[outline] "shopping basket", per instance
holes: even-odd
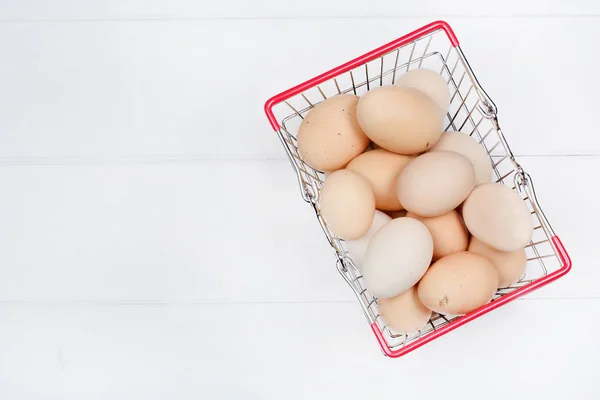
[[[535,194],[532,178],[520,165],[514,156],[499,126],[496,106],[479,83],[465,56],[451,27],[445,21],[436,21],[281,93],[268,100],[265,105],[266,116],[278,136],[297,176],[302,198],[314,208],[317,219],[337,257],[337,268],[355,294],[384,354],[390,357],[399,357],[523,295],[539,288],[565,275],[571,269],[571,261],[564,247],[542,211]],[[331,232],[320,213],[319,204],[319,193],[325,178],[324,172],[315,170],[302,161],[297,148],[296,133],[304,116],[318,103],[331,96],[346,93],[362,94],[374,87],[392,84],[405,72],[421,66],[440,73],[450,87],[451,103],[444,120],[445,131],[459,131],[476,138],[490,156],[494,172],[494,180],[508,186],[521,195],[530,210],[534,225],[534,235],[526,249],[528,260],[525,275],[515,285],[499,289],[491,302],[463,316],[455,316],[434,314],[424,328],[412,334],[401,334],[386,326],[378,315],[377,300],[365,288],[362,277],[345,248],[344,241]]]

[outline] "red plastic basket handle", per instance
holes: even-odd
[[[405,45],[421,37],[440,29],[444,31],[448,37],[453,47],[457,47],[459,42],[449,24],[444,21],[435,21],[424,26],[395,40],[373,50],[341,65],[309,80],[272,97],[265,104],[265,112],[274,130],[279,130],[280,126],[272,110],[273,106],[308,89],[313,87],[375,59],[397,48]]]

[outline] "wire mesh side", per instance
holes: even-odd
[[[561,268],[561,260],[551,241],[553,234],[533,196],[527,182],[522,179],[522,175],[499,128],[494,114],[490,114],[490,100],[481,89],[470,72],[460,49],[452,46],[443,32],[438,31],[420,38],[406,45],[391,51],[374,60],[288,99],[274,110],[281,127],[279,134],[296,171],[305,199],[312,203],[323,231],[339,258],[338,269],[355,293],[368,320],[378,324],[389,347],[396,349],[411,343],[452,322],[461,316],[434,314],[428,323],[421,331],[408,334],[395,332],[384,324],[377,312],[377,299],[370,295],[364,284],[360,272],[355,268],[342,240],[333,234],[320,214],[319,192],[327,175],[322,171],[314,170],[301,159],[297,147],[296,134],[303,119],[312,108],[329,97],[347,93],[362,95],[374,87],[393,84],[403,74],[412,69],[422,67],[436,71],[445,79],[450,88],[451,102],[443,124],[445,131],[458,131],[475,138],[489,155],[493,168],[493,180],[509,187],[520,195],[530,211],[534,224],[533,238],[525,249],[528,260],[525,274],[516,284],[498,290],[492,301],[527,285]]]

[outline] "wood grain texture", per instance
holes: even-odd
[[[0,180],[7,189],[0,198],[0,273],[0,301],[154,302],[300,302],[353,300],[353,295],[335,268],[335,259],[310,206],[301,200],[295,177],[286,159],[265,161],[220,161],[174,162],[109,165],[28,165],[0,167]],[[595,227],[600,224],[599,215],[589,212],[595,205],[581,172],[600,170],[600,157],[523,157],[519,160],[534,178],[540,202],[573,258],[574,270],[563,279],[528,296],[532,298],[580,298],[600,296],[600,269],[594,253]],[[564,189],[568,181],[573,185],[569,191]]]
[[[5,399],[132,399],[161,400],[166,398],[197,399],[210,395],[210,399],[277,399],[338,398],[343,399],[392,398],[401,392],[404,398],[436,399],[441,389],[445,399],[481,399],[498,400],[531,394],[537,398],[585,400],[597,398],[600,392],[595,379],[600,363],[600,350],[596,332],[600,311],[600,300],[533,300],[512,303],[469,324],[397,360],[386,359],[381,354],[361,312],[354,303],[302,304],[135,306],[49,306],[1,305],[0,310],[0,391]],[[457,385],[459,375],[469,384]]]
[[[0,65],[0,90],[4,94],[0,101],[0,162],[16,162],[51,158],[101,160],[154,157],[251,158],[278,157],[284,155],[262,110],[264,102],[273,95],[422,25],[430,20],[426,18],[342,19],[171,21],[91,21],[0,24],[0,51],[6,61]],[[589,132],[595,121],[595,95],[600,89],[595,57],[596,39],[600,34],[600,18],[561,18],[515,18],[508,22],[501,18],[464,18],[451,21],[478,77],[498,106],[501,124],[515,154],[600,154],[600,141]]]
[[[544,0],[528,1],[508,0],[500,2],[484,2],[476,0],[465,0],[458,2],[450,2],[442,0],[432,0],[408,2],[391,2],[383,0],[363,1],[364,0],[333,1],[321,2],[317,0],[308,0],[301,2],[285,2],[269,0],[259,4],[242,0],[227,0],[216,2],[184,0],[169,1],[159,0],[144,1],[140,0],[108,0],[100,2],[59,0],[48,3],[41,0],[19,0],[0,3],[0,16],[5,20],[90,19],[196,18],[200,19],[229,18],[295,18],[318,17],[386,17],[413,16],[464,16],[493,17],[542,16],[546,17],[570,15],[584,16],[600,14],[600,6],[594,0],[581,0],[565,2],[557,0]]]

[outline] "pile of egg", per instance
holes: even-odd
[[[326,177],[319,196],[320,212],[329,229],[343,241],[350,257],[363,276],[366,288],[377,300],[378,311],[385,324],[397,332],[407,333],[421,329],[434,312],[445,315],[464,315],[490,302],[498,289],[512,285],[523,276],[527,262],[525,248],[533,236],[533,222],[528,208],[517,193],[500,183],[493,183],[491,160],[484,148],[472,136],[459,132],[443,132],[442,124],[450,103],[450,88],[439,74],[423,67],[408,72],[393,84],[374,88],[363,95],[341,94],[328,98],[311,109],[302,122],[297,135],[298,150],[303,161],[314,169],[325,172]]]

